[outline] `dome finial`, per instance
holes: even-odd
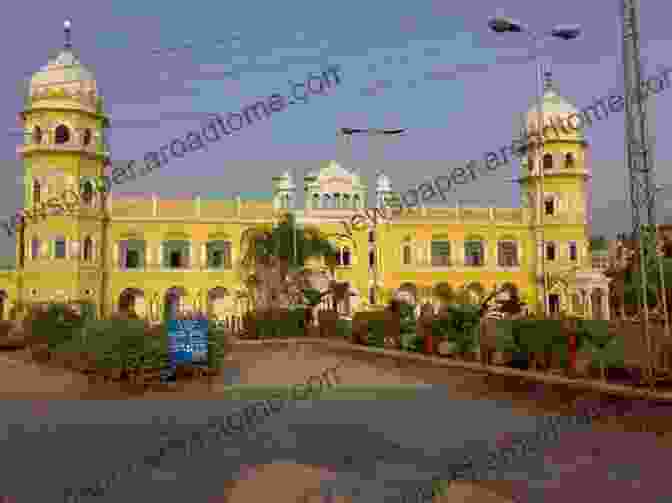
[[[547,91],[553,89],[552,73],[550,69],[550,68],[545,71],[544,72],[544,91]]]
[[[64,48],[67,50],[71,49],[72,45],[71,40],[71,27],[72,23],[70,19],[66,19],[64,22],[65,42]]]

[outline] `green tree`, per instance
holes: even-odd
[[[264,225],[246,230],[241,237],[241,249],[240,270],[247,285],[257,309],[265,309],[291,303],[300,303],[303,297],[301,290],[306,281],[305,262],[311,258],[324,257],[333,275],[336,264],[336,250],[325,234],[314,226],[298,227],[293,214],[286,214],[276,226]]]
[[[594,236],[590,238],[590,251],[604,250],[608,249],[608,242],[605,236],[601,235],[599,236]]]

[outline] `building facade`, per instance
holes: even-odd
[[[462,288],[476,295],[505,284],[513,285],[532,309],[544,309],[537,301],[544,286],[538,270],[542,256],[547,280],[547,301],[550,311],[567,311],[593,318],[609,318],[608,279],[592,267],[589,249],[589,171],[586,158],[588,145],[580,132],[572,131],[545,140],[543,156],[543,200],[537,200],[540,175],[534,152],[521,163],[521,208],[476,208],[466,207],[406,209],[392,215],[385,209],[386,219],[367,209],[367,185],[359,176],[332,160],[318,166],[303,178],[306,205],[297,209],[297,185],[289,172],[272,179],[273,195],[269,200],[220,199],[198,194],[189,199],[163,199],[154,194],[112,195],[105,199],[95,189],[95,179],[106,174],[110,155],[104,132],[109,123],[93,75],[81,64],[68,43],[61,53],[32,77],[20,118],[27,133],[23,144],[17,150],[24,163],[26,210],[70,190],[80,193],[81,202],[73,213],[55,205],[46,218],[20,226],[16,241],[17,270],[0,272],[1,312],[6,318],[11,306],[31,302],[83,299],[94,303],[103,317],[132,304],[139,315],[159,320],[171,309],[206,309],[220,317],[248,310],[245,283],[237,267],[242,233],[250,227],[277,222],[287,211],[295,214],[298,223],[317,226],[327,234],[341,233],[357,212],[370,224],[352,229],[352,240],[335,240],[340,253],[335,279],[349,283],[353,296],[343,310],[348,311],[382,303],[401,292],[419,302],[432,301],[434,288],[443,283],[455,291]],[[543,99],[544,116],[554,120],[579,111],[561,97],[549,79]],[[380,208],[392,188],[389,178],[380,172],[376,180],[376,207]],[[538,213],[542,212],[545,242],[542,250],[534,236]],[[527,128],[535,128],[536,109],[529,110]]]

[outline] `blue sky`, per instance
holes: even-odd
[[[154,191],[166,196],[196,192],[271,192],[271,177],[293,167],[301,174],[321,160],[337,158],[370,179],[379,168],[389,173],[395,190],[403,190],[507,144],[520,127],[520,115],[534,102],[535,75],[527,39],[521,34],[496,35],[486,28],[489,16],[499,13],[515,17],[543,32],[556,24],[580,23],[586,33],[576,41],[551,40],[543,50],[560,92],[581,109],[599,97],[622,89],[621,38],[618,0],[539,2],[524,0],[455,2],[422,0],[411,2],[352,1],[328,2],[155,2],[64,0],[40,5],[37,17],[33,5],[15,2],[0,21],[0,41],[11,55],[4,60],[0,111],[2,166],[0,173],[0,214],[9,216],[20,204],[20,166],[16,161],[16,114],[21,108],[20,82],[38,69],[63,45],[62,20],[73,19],[73,44],[82,62],[94,71],[111,119],[110,139],[113,162],[136,159],[197,127],[207,114],[233,111],[273,93],[288,94],[288,80],[299,81],[331,64],[341,65],[343,82],[323,96],[312,96],[307,104],[296,104],[199,152],[191,153],[145,178],[125,185],[122,191]],[[588,130],[594,179],[594,231],[611,235],[630,228],[623,140],[623,114],[617,114]],[[646,2],[642,11],[642,48],[647,74],[655,73],[660,65],[671,65],[668,18],[671,8],[666,2]],[[511,166],[461,189],[459,198],[471,205],[518,206],[517,188],[508,181],[517,170]],[[670,184],[671,143],[663,141],[672,124],[662,111],[671,109],[672,90],[653,98],[652,130],[658,139],[654,145],[658,183]],[[356,138],[350,154],[337,145],[336,130],[341,127],[407,127],[409,135],[384,145]],[[0,255],[12,254],[12,238],[0,237]]]

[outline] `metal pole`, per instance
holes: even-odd
[[[543,220],[544,173],[543,158],[544,152],[543,129],[543,112],[542,108],[543,96],[543,82],[542,78],[543,70],[542,64],[539,60],[538,46],[540,39],[535,35],[531,33],[530,34],[535,44],[534,51],[535,49],[534,59],[536,64],[537,76],[537,98],[538,116],[537,133],[538,137],[537,150],[538,177],[537,218],[537,239],[540,249],[540,254],[538,270],[538,276],[541,276],[542,283],[543,307],[544,316],[548,315],[547,277],[545,267],[545,246]]]
[[[650,383],[653,384],[653,345],[649,328],[648,296],[646,263],[644,257],[644,224],[648,223],[655,230],[655,190],[653,186],[653,169],[651,155],[648,147],[646,106],[644,102],[645,98],[641,90],[641,80],[642,66],[640,58],[639,25],[638,14],[639,4],[638,0],[622,0],[621,5],[623,36],[623,56],[625,99],[626,160],[629,173],[633,223],[633,239],[640,240],[641,307],[643,336],[649,348],[649,361]]]
[[[400,135],[404,133],[406,129],[378,129],[374,128],[370,129],[361,129],[341,128],[340,132],[346,139],[348,146],[350,146],[351,138],[352,134],[365,134],[370,138],[378,136],[393,135]],[[373,281],[374,283],[372,291],[374,303],[377,303],[378,277],[378,249],[377,242],[373,242],[373,249],[374,257],[373,264]],[[374,235],[377,241],[377,221],[373,223]],[[368,204],[368,193],[364,203],[364,204]],[[366,247],[370,252],[369,246]],[[368,246],[372,244],[367,242]]]
[[[298,267],[297,254],[297,230],[296,213],[297,212],[293,211],[294,218],[293,219],[294,226],[293,233],[293,247],[294,263],[294,267]],[[293,168],[293,178],[294,190],[293,197],[296,198],[296,185],[297,181],[296,174],[296,165]],[[296,200],[292,199],[292,210],[295,210],[295,201]]]

